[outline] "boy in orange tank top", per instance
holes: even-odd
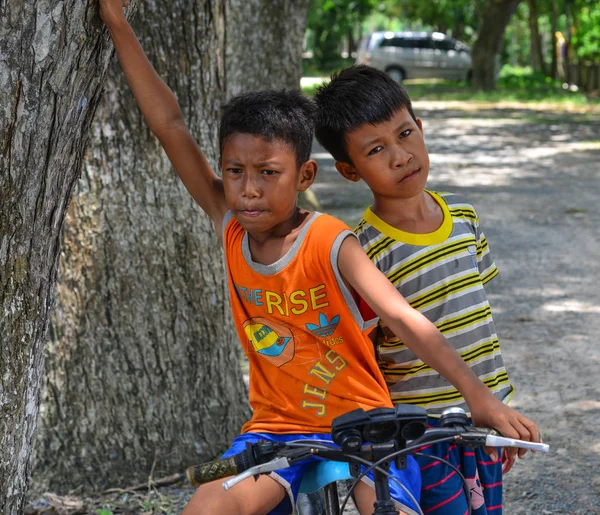
[[[502,430],[502,426],[511,423],[503,405],[495,399],[433,325],[405,301],[390,282],[373,265],[350,230],[335,218],[297,208],[297,195],[312,185],[318,168],[311,158],[314,105],[298,92],[261,92],[238,97],[225,106],[220,128],[221,178],[214,172],[186,127],[175,97],[150,64],[122,11],[123,0],[100,0],[100,12],[114,42],[123,71],[151,130],[155,133],[190,194],[212,220],[225,251],[232,310],[238,334],[250,362],[250,402],[255,412],[230,452],[250,441],[261,439],[286,440],[328,435],[333,417],[360,407],[367,409],[392,405],[367,332],[376,321],[364,321],[352,296],[355,291],[420,358],[445,376],[463,395],[472,413],[477,413],[481,422]],[[224,492],[219,481],[200,486],[183,514],[235,514],[290,513],[306,462],[255,481],[251,478]],[[390,482],[391,493],[403,513],[414,514],[420,490],[420,476],[413,458],[409,458],[406,470],[392,472],[415,495],[412,499]],[[371,514],[375,495],[367,480],[356,488],[357,505],[362,515]]]

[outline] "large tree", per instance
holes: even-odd
[[[230,320],[222,255],[211,220],[198,208],[173,171],[156,138],[148,130],[119,67],[115,61],[93,128],[93,140],[75,198],[70,207],[59,274],[58,300],[47,356],[48,368],[35,483],[59,491],[82,484],[87,489],[143,481],[153,469],[155,476],[183,471],[185,466],[217,455],[239,431],[248,411],[235,335]],[[169,83],[179,100],[187,123],[213,165],[217,167],[219,111],[225,96],[225,0],[145,0],[139,4],[133,27],[160,75]]]
[[[473,73],[472,72],[473,85],[476,89],[491,90],[495,88],[497,69],[497,56],[500,51],[506,27],[521,0],[487,0],[480,16],[481,20],[477,38],[472,49]]]
[[[0,155],[0,505],[0,512],[7,515],[21,512],[30,477],[32,444],[36,426],[43,373],[43,350],[53,301],[61,232],[68,203],[79,175],[93,115],[99,102],[104,72],[108,63],[110,47],[99,21],[87,2],[72,0],[52,2],[46,0],[2,1],[0,5]]]
[[[228,0],[227,5],[227,58],[226,62],[227,78],[227,93],[229,97],[248,91],[264,89],[300,88],[302,53],[309,0],[279,0],[275,2],[268,0]]]
[[[61,491],[82,484],[87,489],[143,481],[152,469],[155,477],[185,470],[185,466],[214,457],[235,437],[248,413],[241,375],[239,348],[231,324],[221,252],[209,219],[199,210],[176,177],[158,143],[146,127],[118,65],[111,69],[105,100],[97,112],[93,140],[76,197],[69,212],[59,279],[59,298],[48,355],[48,375],[37,472],[38,485]],[[266,0],[247,2],[212,0],[143,0],[133,26],[157,70],[177,95],[189,126],[215,168],[218,156],[217,130],[220,107],[226,96],[264,87],[298,87],[305,9],[302,2],[281,2],[276,9]]]

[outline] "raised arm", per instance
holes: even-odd
[[[128,4],[126,0],[100,0],[100,14],[111,35],[121,66],[139,107],[149,127],[159,140],[188,191],[204,211],[211,217],[219,234],[223,218],[227,210],[222,181],[212,169],[198,145],[186,127],[181,110],[173,93],[156,72],[147,58],[135,34],[127,21],[122,8]]]
[[[507,437],[539,441],[539,432],[535,423],[500,402],[473,372],[456,351],[434,325],[419,312],[410,306],[393,285],[372,263],[358,242],[354,237],[348,237],[343,242],[339,252],[338,265],[343,277],[369,305],[381,319],[422,361],[436,370],[455,386],[464,398],[470,409],[474,423],[487,427],[494,427]]]

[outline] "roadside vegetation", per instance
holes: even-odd
[[[530,67],[513,67],[506,65],[502,68],[495,91],[474,91],[467,82],[436,80],[406,80],[404,85],[413,101],[440,101],[444,102],[455,101],[465,102],[469,104],[484,103],[518,103],[546,105],[559,105],[562,109],[600,113],[600,96],[591,95],[537,72],[533,72]],[[320,80],[305,80],[302,88],[305,93],[310,96],[314,94]],[[323,76],[322,80],[327,80],[327,76]]]

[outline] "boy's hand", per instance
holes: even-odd
[[[99,13],[101,18],[106,25],[125,19],[124,13],[123,9],[129,6],[129,0],[99,0]]]
[[[494,397],[493,401],[480,403],[475,410],[470,410],[474,426],[493,428],[500,432],[505,437],[534,442],[541,442],[539,429],[535,423],[517,411],[509,407]],[[504,448],[502,457],[503,469],[503,473],[507,473],[513,466],[516,456],[522,458],[527,451],[524,449]],[[496,448],[485,448],[486,451],[494,461],[498,459]]]

